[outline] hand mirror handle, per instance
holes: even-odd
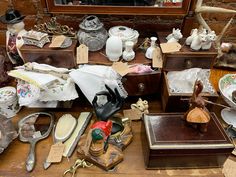
[[[29,142],[30,144],[30,149],[26,162],[26,168],[28,172],[32,171],[35,165],[36,158],[35,155],[35,146],[38,141],[47,137],[48,137],[53,127],[54,123],[54,118],[52,114],[44,112],[39,112],[31,114],[24,118],[20,120],[18,124],[19,128],[19,136],[21,141],[25,142]],[[48,120],[50,119],[49,127],[43,132],[45,133],[39,135],[35,137],[30,136],[28,137],[24,137],[23,132],[22,134],[23,128],[22,127],[26,124],[29,119],[32,119],[34,123],[41,118],[40,115],[47,116],[48,116]]]

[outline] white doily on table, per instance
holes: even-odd
[[[181,71],[171,71],[167,73],[167,78],[169,87],[169,91],[172,93],[192,93],[194,84],[197,79],[202,81],[204,88],[203,87],[203,92],[214,93],[216,92],[209,80],[210,73],[210,69],[192,68],[190,69],[189,69]]]

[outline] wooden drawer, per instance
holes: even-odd
[[[142,137],[142,143],[145,165],[147,169],[156,169],[177,168],[222,167],[224,163],[231,153],[234,148],[234,145],[225,132],[221,124],[215,114],[211,112],[211,119],[208,125],[207,132],[201,133],[197,130],[191,127],[186,125],[182,118],[184,114],[176,113],[163,113],[161,114],[150,114],[144,115],[143,119],[142,130],[146,133]]]
[[[142,74],[129,74],[123,77],[122,79],[123,85],[126,90],[127,91],[129,96],[137,96],[153,94],[158,92],[160,87],[160,85],[161,71],[154,71],[154,72]]]
[[[71,46],[67,48],[63,49],[55,49],[49,48],[49,43],[44,46],[43,48],[39,48],[35,46],[23,45],[20,49],[24,62],[34,62],[48,64],[56,67],[73,68],[77,66],[76,64],[76,60],[75,55],[76,45],[77,41],[75,40],[74,39]]]
[[[192,93],[171,93],[169,87],[168,80],[166,74],[166,72],[164,72],[163,75],[163,81],[161,89],[161,98],[163,111],[168,112],[185,112],[188,110],[189,106],[188,102],[186,99],[190,98],[192,95]],[[216,92],[212,94],[208,93],[204,92],[206,93],[201,93],[201,95],[210,101],[215,102],[217,101],[218,96],[217,92]],[[207,107],[210,111],[212,106],[213,105],[208,104],[207,103]]]
[[[217,50],[212,47],[208,50],[193,51],[190,47],[185,45],[185,37],[178,42],[182,45],[180,51],[171,53],[163,53],[163,70],[166,71],[175,71],[187,69],[196,67],[206,69],[211,68],[217,55]],[[159,44],[160,43],[165,43],[166,41],[165,37],[167,36],[167,33],[158,33]]]
[[[163,69],[167,71],[174,71],[187,69],[192,68],[196,68],[194,67],[206,69],[211,68],[212,65],[214,61],[216,55],[210,56],[194,55],[196,56],[190,55],[191,56],[185,55],[181,55],[175,54],[169,55],[171,54],[164,54],[164,67]]]

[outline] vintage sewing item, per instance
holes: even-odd
[[[54,123],[54,117],[52,114],[44,112],[38,112],[31,114],[21,119],[18,123],[19,131],[18,129],[19,135],[19,139],[23,142],[29,142],[30,144],[30,151],[26,161],[26,170],[30,172],[31,171],[32,171],[35,165],[36,161],[35,151],[35,147],[37,142],[48,137],[53,127]]]
[[[8,146],[18,135],[17,131],[16,131],[12,122],[11,119],[9,119],[3,115],[0,114],[0,155]]]
[[[211,119],[210,114],[206,107],[205,108],[205,103],[204,99],[200,96],[201,91],[202,93],[203,87],[202,82],[198,80],[196,80],[194,86],[192,97],[190,99],[189,104],[190,102],[190,107],[188,111],[185,114],[184,119],[191,125],[198,130],[203,133],[207,131],[207,127],[210,120]]]
[[[88,168],[93,166],[94,165],[88,162],[84,160],[86,159],[77,159],[73,165],[68,169],[64,172],[63,177],[66,176],[67,173],[71,173],[73,175],[70,177],[74,177],[74,176],[76,172],[77,168],[81,167],[84,168]]]

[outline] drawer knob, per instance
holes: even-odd
[[[190,59],[186,59],[185,62],[185,68],[188,68],[186,69],[191,68],[193,67],[193,64],[191,60]]]
[[[143,92],[145,89],[145,84],[144,83],[140,83],[139,82],[138,87],[139,92]]]
[[[52,64],[53,60],[51,57],[48,57],[44,60],[45,64],[50,64],[48,65]]]

